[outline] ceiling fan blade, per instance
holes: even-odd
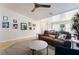
[[[40,4],[35,3],[35,8],[39,8],[40,6]]]
[[[50,5],[46,5],[35,3],[34,4],[35,7],[32,9],[32,12],[34,12],[36,8],[43,7],[50,8],[52,6]]]
[[[48,8],[52,6],[50,5],[46,5],[42,4],[34,3],[36,8],[41,7],[47,7]]]
[[[41,7],[45,7],[50,8],[52,6],[50,5],[40,5]]]
[[[33,7],[32,12],[34,12],[36,8],[34,8]]]

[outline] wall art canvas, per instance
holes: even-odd
[[[32,30],[32,27],[29,27],[29,30]]]
[[[13,29],[18,29],[18,24],[13,24]]]
[[[37,26],[35,25],[37,24],[33,24],[33,27]]]
[[[3,21],[7,21],[8,20],[8,16],[3,16]]]
[[[35,30],[35,28],[32,29]]]
[[[9,22],[2,22],[2,28],[9,28]]]
[[[21,23],[21,30],[27,30],[27,23]]]
[[[18,27],[17,20],[15,19],[13,19],[13,29],[18,29]]]
[[[15,19],[13,19],[13,23],[17,23],[17,20]]]
[[[31,26],[31,22],[28,22],[28,26]]]

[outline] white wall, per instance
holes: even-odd
[[[36,35],[36,33],[38,33],[37,29],[38,31],[38,24],[39,26],[38,22],[31,19],[25,16],[10,10],[2,6],[1,8],[0,6],[0,42],[3,41],[11,40],[20,39],[31,37],[37,36]],[[28,23],[29,21],[36,24],[36,30],[20,30],[20,23],[23,22]],[[2,28],[2,24],[3,16],[8,16],[8,20],[10,23],[10,28]],[[13,25],[13,19],[17,19],[19,27],[17,28],[19,29],[13,29],[12,25],[13,27],[12,23]]]
[[[41,20],[41,21],[45,20],[43,21],[47,21],[48,24],[47,27],[48,30],[55,30],[59,31],[60,29],[60,24],[65,24],[65,31],[71,32],[72,23],[72,19],[74,15],[78,12],[78,8],[77,10],[70,11],[65,13],[60,14],[47,18]],[[45,22],[43,22],[43,25],[41,22],[42,25],[42,27]],[[43,26],[42,28],[44,28]],[[43,31],[44,31],[44,30],[43,29]]]

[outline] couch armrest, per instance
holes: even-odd
[[[64,47],[71,48],[71,42],[69,41],[64,41]]]
[[[43,37],[44,35],[44,34],[38,34],[38,38],[40,41],[42,35]]]

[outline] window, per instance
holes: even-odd
[[[60,31],[64,31],[65,29],[65,24],[60,24]]]

